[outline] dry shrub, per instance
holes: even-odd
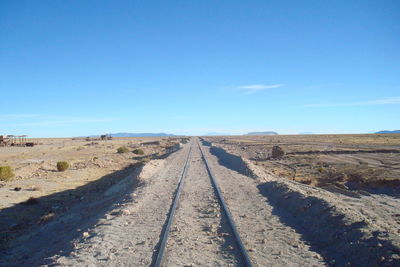
[[[387,182],[392,181],[384,177],[387,177],[387,172],[384,170],[376,168],[369,168],[365,165],[340,165],[338,166],[320,167],[317,169],[318,175],[312,178],[311,184],[315,186],[323,186],[329,184],[334,184],[339,185],[348,182],[356,183],[361,185],[384,184],[386,180]]]
[[[65,161],[61,161],[57,162],[57,170],[60,172],[67,170],[69,167],[69,163]]]
[[[142,159],[139,161],[139,163],[144,164],[145,164],[151,161],[151,158],[150,157],[146,157]]]
[[[319,167],[316,174],[310,174],[310,181],[309,183],[313,186],[323,186],[329,184],[337,184],[343,182],[345,176],[343,172],[335,168],[331,167]]]
[[[10,181],[15,176],[13,172],[11,167],[9,166],[0,166],[0,181]]]
[[[120,153],[125,153],[129,152],[129,149],[127,147],[123,146],[122,146],[117,149],[117,153],[122,154]]]
[[[390,179],[386,179],[387,175],[388,177],[388,173],[386,170],[375,168],[354,168],[352,169],[347,169],[345,173],[346,177],[346,181],[351,182],[353,182],[363,184],[369,184],[380,183],[386,181],[391,181]]]
[[[139,155],[143,155],[144,153],[145,152],[141,149],[137,149],[133,150],[133,153]]]

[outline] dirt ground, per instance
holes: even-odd
[[[259,190],[274,208],[273,212],[279,216],[281,221],[299,232],[325,260],[330,265],[351,263],[359,266],[373,265],[394,266],[393,262],[399,262],[400,258],[400,196],[399,175],[400,159],[400,135],[342,135],[320,136],[312,135],[308,136],[282,136],[204,137],[204,143],[210,146],[210,153],[218,158],[220,164],[254,179]],[[272,146],[280,146],[286,154],[277,158],[272,158]],[[335,171],[333,179],[327,179],[324,172],[319,171],[320,168]],[[351,179],[350,172],[357,172],[357,179]]]
[[[210,178],[200,155],[198,138],[176,139],[158,139],[159,143],[142,144],[153,140],[122,139],[88,146],[97,146],[101,149],[115,142],[106,152],[100,151],[76,162],[66,156],[86,149],[77,150],[86,140],[63,153],[56,153],[50,158],[52,171],[44,174],[45,180],[52,181],[50,188],[61,188],[57,192],[35,197],[38,202],[9,204],[0,210],[2,243],[0,266],[151,266],[155,261],[174,195],[187,158],[189,163],[181,196],[166,251],[165,266],[242,266],[239,254],[210,182]],[[253,137],[210,137],[199,139],[210,169],[216,179],[245,247],[254,266],[398,266],[400,262],[400,200],[396,183],[366,183],[362,181],[336,180],[315,184],[278,173],[278,166],[285,164],[293,168],[311,168],[315,166],[307,161],[310,150],[315,156],[342,155],[346,160],[346,164],[354,164],[346,158],[355,154],[362,159],[378,158],[384,163],[390,155],[395,171],[398,146],[396,136],[387,144],[379,138],[366,136],[363,143],[354,136],[298,136],[299,140],[292,136]],[[4,194],[31,193],[22,186],[26,180],[32,183],[40,178],[33,176],[23,179],[16,159],[13,167],[18,178],[14,181],[3,183]],[[74,187],[65,182],[57,183],[52,180],[73,180],[95,168],[106,169],[104,176],[96,176]],[[71,160],[73,167],[64,173],[55,172],[55,162],[62,159]],[[271,158],[271,148],[278,143],[287,153],[279,158]],[[90,165],[94,157],[105,162],[103,168]],[[128,146],[130,153],[118,154],[115,150],[122,145]],[[130,152],[141,147],[146,154],[139,156]],[[378,179],[395,180],[399,177],[394,170],[393,176]],[[79,169],[75,164],[84,162],[87,167]],[[309,165],[295,165],[300,160]],[[14,186],[21,186],[21,191],[14,191]],[[337,151],[351,151],[336,155]],[[366,165],[357,163],[362,170]],[[350,187],[351,182],[359,185]],[[66,140],[72,144],[78,141]],[[151,155],[152,160],[144,160]],[[329,168],[327,160],[324,167]]]
[[[15,175],[11,181],[0,181],[0,247],[6,247],[29,229],[37,227],[59,216],[77,204],[86,200],[97,197],[98,193],[116,183],[128,173],[133,171],[151,158],[158,158],[173,151],[183,139],[179,138],[160,138],[115,138],[111,140],[62,139],[35,139],[31,141],[39,144],[33,147],[0,147],[0,166],[11,166]],[[70,164],[70,168],[60,173],[56,166],[58,161],[66,161]],[[128,153],[117,153],[117,149],[123,146],[128,148]],[[131,152],[137,148],[142,149],[144,154],[140,156]]]
[[[352,188],[362,188],[368,191],[384,191],[391,194],[400,194],[400,191],[396,191],[400,185],[400,135],[394,134],[378,135],[371,134],[367,135],[309,135],[287,136],[270,136],[216,137],[207,139],[227,150],[251,160],[255,164],[263,167],[275,175],[307,184],[319,186],[330,184]],[[271,154],[273,146],[279,146],[285,153],[284,157],[273,158]]]

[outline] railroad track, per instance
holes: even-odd
[[[252,266],[248,253],[241,239],[237,228],[219,187],[207,160],[206,156],[197,138],[190,143],[191,146],[187,155],[175,194],[169,213],[166,224],[161,235],[158,248],[155,259],[152,265],[156,267],[163,266],[165,265],[165,260],[167,252],[167,246],[172,226],[175,220],[175,216],[180,199],[181,194],[185,183],[185,179],[188,175],[188,171],[190,163],[190,159],[194,149],[199,149],[202,161],[205,166],[214,194],[217,199],[222,210],[223,215],[228,223],[237,249],[240,255],[239,260],[242,266]]]

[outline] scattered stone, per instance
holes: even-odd
[[[130,210],[126,209],[124,209],[123,211],[122,209],[122,214],[125,215],[130,215],[131,214]]]
[[[91,235],[87,232],[83,232],[83,234],[82,234],[84,238],[87,238]]]
[[[321,260],[322,258],[320,254],[316,254],[315,253],[314,258]]]
[[[19,191],[23,188],[20,187],[16,187],[15,186],[14,191]]]
[[[396,260],[400,260],[400,255],[398,254],[393,254],[392,253],[391,258]]]

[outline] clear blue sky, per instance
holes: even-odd
[[[0,134],[27,134],[33,137],[62,136],[75,136],[113,132],[162,132],[199,135],[210,132],[239,133],[250,131],[274,130],[280,133],[293,134],[301,132],[328,133],[361,133],[400,128],[400,1],[132,1],[12,1],[0,0]]]

